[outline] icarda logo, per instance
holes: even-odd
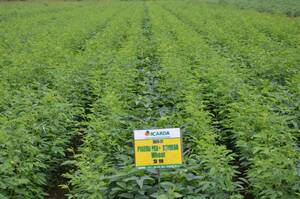
[[[150,134],[149,130],[148,132],[147,130],[145,133],[145,136],[149,136]]]
[[[148,129],[145,133],[145,136],[148,137],[168,137],[170,136],[170,132],[168,131],[151,131],[151,133]]]

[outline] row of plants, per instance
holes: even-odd
[[[246,74],[231,66],[236,63],[230,59],[220,55],[216,52],[214,47],[207,43],[207,38],[198,33],[194,28],[187,24],[177,16],[173,16],[172,22],[177,24],[175,25],[179,32],[187,31],[190,37],[183,41],[186,42],[191,39],[193,44],[197,43],[197,45],[191,45],[189,51],[181,51],[186,57],[191,59],[197,65],[197,69],[203,74],[199,81],[205,85],[201,91],[203,98],[209,106],[213,114],[217,115],[222,128],[220,133],[232,140],[238,149],[237,153],[240,153],[241,166],[247,169],[247,178],[249,181],[250,190],[245,190],[251,192],[258,197],[296,197],[297,188],[299,179],[298,170],[299,151],[295,145],[295,140],[287,123],[288,117],[280,115],[272,110],[272,103],[265,103],[265,97],[261,96],[259,90],[256,86],[248,83]],[[206,56],[210,55],[213,59],[206,63],[203,59],[197,59],[203,52],[207,48]],[[184,13],[192,18],[191,14]],[[203,30],[207,27],[201,26]],[[274,175],[279,173],[284,175]],[[183,13],[182,9],[179,13]],[[179,31],[180,26],[182,27]],[[275,166],[270,165],[275,164]]]
[[[196,14],[192,16],[189,12],[176,12],[181,6],[180,4],[173,7],[174,12],[187,23],[188,23],[206,39],[209,44],[215,48],[220,53],[225,56],[230,58],[235,62],[239,63],[238,67],[244,70],[248,69],[247,73],[251,73],[252,76],[257,76],[261,78],[269,79],[271,81],[275,81],[282,85],[286,83],[288,77],[297,72],[298,72],[297,63],[300,61],[297,55],[299,52],[299,37],[297,33],[288,30],[294,28],[294,23],[290,22],[286,19],[283,24],[276,21],[276,24],[269,21],[268,23],[272,26],[272,30],[279,26],[282,29],[287,29],[288,35],[285,35],[285,38],[291,38],[291,46],[285,42],[276,40],[273,36],[267,35],[256,28],[253,24],[255,20],[249,19],[254,17],[263,19],[263,16],[257,15],[250,15],[239,12],[233,12],[227,9],[217,8],[206,6],[197,7],[190,5],[185,5],[186,10],[193,10]],[[200,9],[201,9],[201,12],[195,12]]]
[[[228,197],[237,198],[241,196],[234,193],[241,184],[232,182],[236,171],[228,163],[234,159],[225,147],[217,145],[214,132],[210,125],[210,118],[208,113],[203,110],[202,101],[198,102],[197,91],[197,85],[194,78],[193,69],[188,66],[184,67],[180,71],[175,72],[180,63],[185,64],[185,58],[173,59],[174,52],[166,51],[164,47],[170,45],[179,50],[181,46],[174,45],[172,40],[168,39],[169,27],[162,28],[165,24],[161,22],[161,16],[157,13],[149,10],[146,4],[144,12],[141,6],[136,9],[139,14],[130,32],[131,40],[123,45],[116,54],[109,54],[114,58],[108,69],[105,62],[93,72],[98,81],[92,81],[96,91],[95,94],[102,94],[92,107],[91,119],[88,124],[88,129],[76,161],[69,161],[65,164],[75,164],[78,168],[65,176],[72,178],[69,185],[64,187],[71,189],[70,198],[116,198],[195,198],[200,197],[205,198],[210,197],[221,198]],[[134,168],[132,136],[132,130],[156,127],[174,127],[174,125],[182,127],[185,135],[186,151],[186,164],[184,169],[162,171],[161,193],[158,188],[155,170],[138,170]],[[129,69],[127,68],[128,60],[131,64]],[[102,45],[96,47],[101,51]],[[114,44],[111,48],[115,48]]]
[[[174,103],[173,107],[168,110],[159,121],[162,126],[180,126],[184,137],[185,168],[179,171],[174,171],[175,175],[170,175],[169,171],[164,172],[164,179],[171,185],[167,191],[166,198],[175,198],[169,192],[171,187],[180,193],[181,197],[186,198],[239,198],[243,197],[237,192],[242,188],[242,184],[238,177],[238,171],[236,167],[232,165],[235,155],[223,145],[219,145],[217,141],[219,137],[216,130],[212,126],[212,119],[211,115],[205,108],[205,103],[202,96],[203,85],[199,84],[199,79],[202,73],[196,69],[196,65],[192,62],[192,58],[188,56],[194,41],[190,40],[191,34],[187,31],[182,31],[172,17],[162,9],[154,4],[150,4],[151,15],[151,19],[153,26],[153,31],[157,41],[158,56],[160,57],[161,73],[165,80],[160,85],[160,89],[164,98],[168,99],[167,103]],[[200,60],[205,62],[205,56]],[[198,46],[201,50],[203,46]]]
[[[82,115],[84,103],[80,105],[83,93],[71,93],[79,88],[74,83],[82,81],[78,75],[79,68],[74,65],[79,56],[73,56],[74,52],[72,45],[76,39],[85,41],[90,31],[95,31],[95,25],[99,23],[107,23],[106,18],[126,6],[119,5],[115,7],[112,3],[112,7],[103,12],[98,13],[96,8],[92,6],[80,8],[71,15],[76,22],[68,23],[68,19],[63,14],[60,23],[40,27],[35,24],[31,26],[37,33],[29,39],[29,43],[24,43],[16,38],[14,42],[12,37],[19,38],[17,34],[7,34],[6,39],[11,40],[12,47],[11,51],[1,48],[5,54],[1,64],[1,93],[1,123],[0,143],[1,149],[0,159],[1,169],[0,192],[1,198],[44,198],[47,194],[44,190],[46,184],[52,182],[51,177],[57,174],[57,169],[64,159],[66,149],[75,132],[73,127],[77,125],[78,115]],[[25,24],[22,30],[22,19],[19,23],[21,34],[25,34],[29,27]],[[13,32],[13,28],[9,26],[4,29],[6,33]],[[94,12],[90,13],[93,8]],[[71,77],[75,79],[67,79]]]
[[[1,2],[0,13],[0,22],[11,20],[17,18],[23,18],[35,15],[39,15],[43,13],[45,14],[49,14],[64,11],[68,9],[72,9],[76,8],[76,4],[73,5],[61,3],[59,4],[51,4],[51,2],[49,2],[51,6],[49,8],[49,4],[44,2],[44,3],[31,2],[30,6],[26,5],[29,3],[20,2],[6,3]]]
[[[237,8],[246,9],[254,9],[260,12],[276,13],[280,14],[284,14],[290,17],[296,17],[300,16],[300,5],[298,1],[296,0],[266,0],[262,1],[256,0],[206,0],[206,2],[219,4],[220,5],[233,5],[239,7]]]
[[[130,194],[128,190],[134,185],[129,184],[125,176],[131,175],[128,171],[133,168],[132,128],[130,121],[131,114],[129,114],[130,101],[133,94],[134,82],[136,74],[135,68],[136,58],[136,46],[140,39],[140,25],[142,18],[142,3],[135,3],[130,10],[125,11],[123,16],[116,17],[115,23],[110,23],[106,31],[96,37],[93,43],[87,44],[85,52],[85,62],[90,62],[90,60],[98,60],[93,62],[93,68],[89,74],[90,78],[89,82],[92,92],[95,97],[95,101],[91,106],[90,112],[87,116],[89,119],[86,132],[83,138],[83,143],[75,156],[75,160],[67,161],[63,164],[68,164],[75,165],[74,170],[64,175],[70,179],[69,184],[62,186],[70,191],[69,198],[104,198],[123,197]],[[122,194],[122,189],[126,190]]]
[[[99,67],[95,73],[98,80],[95,85],[97,93],[103,93],[103,96],[94,104],[92,118],[89,124],[89,129],[85,140],[85,144],[80,148],[82,153],[78,155],[76,165],[80,168],[71,175],[65,175],[71,178],[71,185],[73,194],[69,197],[84,198],[88,197],[93,198],[149,198],[151,194],[154,198],[158,188],[155,177],[156,171],[140,171],[134,168],[132,130],[137,129],[153,127],[158,119],[159,113],[159,105],[164,105],[161,100],[163,97],[158,89],[158,85],[161,79],[160,74],[159,60],[157,58],[155,41],[154,41],[148,14],[147,8],[141,4],[136,10],[136,15],[134,15],[134,22],[128,33],[128,41],[123,44],[117,52],[113,51],[116,55],[110,53],[109,56],[114,58],[111,64]],[[173,190],[169,189],[175,194],[180,195]],[[99,79],[99,74],[104,77]],[[112,48],[116,48],[113,44]]]
[[[193,10],[198,7],[200,9],[204,9],[206,14],[213,15],[212,9],[216,11],[214,19],[221,19],[224,15],[226,20],[228,14],[239,18],[240,19],[234,18],[230,18],[234,21],[239,22],[239,23],[234,25],[235,28],[240,23],[242,24],[246,22],[250,26],[246,29],[251,29],[252,27],[256,29],[261,32],[274,41],[274,43],[278,42],[284,44],[288,46],[299,46],[299,36],[298,32],[299,22],[297,19],[291,19],[287,17],[283,16],[272,15],[264,13],[259,13],[255,11],[249,10],[245,10],[235,9],[231,7],[224,7],[215,5],[211,5],[203,3],[190,2],[182,6],[188,8],[194,6]],[[255,39],[254,35],[252,38]],[[197,13],[198,15],[202,13]]]
[[[299,138],[299,133],[297,129],[299,121],[295,115],[297,111],[297,106],[299,91],[298,77],[300,72],[297,66],[300,60],[298,55],[300,51],[298,42],[292,42],[293,46],[281,41],[276,41],[273,36],[269,36],[260,31],[255,27],[248,24],[253,24],[253,17],[262,18],[260,15],[256,16],[252,14],[251,17],[245,14],[228,10],[225,13],[223,8],[198,7],[194,8],[189,5],[186,10],[194,9],[194,11],[201,9],[197,14],[192,16],[187,12],[176,12],[180,5],[177,5],[172,12],[192,27],[196,31],[204,37],[209,45],[213,47],[219,54],[231,60],[233,66],[243,74],[245,79],[257,88],[263,96],[267,96],[266,103],[273,103],[272,110],[284,115],[289,115],[290,119],[289,125],[294,127],[294,135]],[[297,41],[298,35],[290,31],[286,37],[293,39],[290,41]],[[280,24],[280,27],[285,27],[294,28],[294,24],[286,20],[286,25]],[[269,26],[278,27],[279,25],[274,23],[269,22]]]
[[[99,20],[104,20],[104,16],[114,13],[113,8],[109,9],[105,9],[108,4],[100,4],[97,6],[85,5],[76,9],[72,9],[62,12],[47,14],[40,14],[36,16],[18,18],[0,23],[1,33],[0,41],[1,51],[1,61],[6,63],[6,65],[15,60],[8,60],[6,59],[12,59],[12,54],[20,57],[14,57],[16,60],[25,59],[28,53],[45,53],[46,50],[50,50],[46,53],[52,53],[51,56],[57,55],[64,56],[56,52],[67,46],[65,45],[70,45],[78,40],[85,40],[79,37],[87,32],[93,32],[95,28],[99,24]],[[50,46],[42,45],[46,43]],[[56,44],[56,48],[52,47]],[[70,31],[71,28],[74,31]],[[68,40],[71,43],[67,43]]]

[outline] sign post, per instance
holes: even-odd
[[[160,172],[160,168],[157,168],[158,182],[158,196],[160,193],[161,188],[160,183],[161,179]]]
[[[134,130],[135,164],[139,169],[155,168],[159,169],[164,168],[177,168],[182,166],[182,142],[180,130],[179,128],[171,128],[167,129],[160,129],[138,130]]]

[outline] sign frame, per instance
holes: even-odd
[[[148,129],[138,130],[134,130],[134,153],[135,167],[139,169],[169,169],[180,168],[184,167],[183,152],[183,145],[182,132],[180,128],[150,128]],[[137,146],[136,148],[137,142],[135,141],[140,140],[157,140],[176,139],[174,138],[179,139],[180,151],[179,150],[180,155],[180,158],[179,163],[173,164],[167,164],[157,163],[155,166],[154,164],[148,165],[137,165]],[[143,132],[152,131],[167,131],[165,130],[173,131],[175,130],[179,131],[178,137],[172,138],[173,137],[150,138],[152,137],[145,139],[136,139],[136,133],[143,131]]]

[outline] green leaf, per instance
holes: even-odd
[[[132,199],[134,196],[133,194],[127,193],[123,193],[118,195],[120,197]]]
[[[168,199],[168,196],[166,194],[162,194],[158,196],[157,199]]]

